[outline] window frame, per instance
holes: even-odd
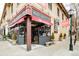
[[[12,3],[11,9],[11,13],[13,13],[13,5]]]
[[[57,9],[57,15],[59,18],[60,15],[60,11],[58,7]]]
[[[62,12],[62,20],[64,20],[64,14]]]
[[[51,11],[52,9],[52,3],[48,3],[48,7]]]

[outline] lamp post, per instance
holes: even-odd
[[[70,18],[70,39],[69,50],[72,51],[73,51],[73,47],[72,40],[72,21],[73,11],[75,10],[71,9],[69,10]]]

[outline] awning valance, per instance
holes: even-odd
[[[50,26],[54,24],[51,23],[51,21],[45,20],[35,16],[32,16],[32,21],[34,21],[46,24]],[[22,18],[21,18],[17,21],[13,23],[10,27],[12,27],[16,25],[17,23],[17,25],[25,21],[23,16]]]
[[[50,26],[54,24],[51,23],[51,21],[45,20],[35,16],[32,16],[32,20],[35,21],[40,22],[46,24]]]
[[[15,22],[13,22],[10,26],[10,27],[14,27],[14,26],[19,24],[23,22],[24,21],[24,17],[21,18]]]

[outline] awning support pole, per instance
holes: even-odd
[[[26,37],[25,36],[25,40],[27,43],[27,51],[30,51],[31,49],[31,16],[28,16],[27,14],[25,21],[26,19],[26,30],[27,30],[25,35]]]

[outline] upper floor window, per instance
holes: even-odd
[[[62,12],[62,20],[64,20],[64,14]]]
[[[11,13],[13,13],[13,3],[11,6]]]
[[[48,3],[48,7],[51,11],[52,9],[52,3]]]
[[[58,17],[60,13],[59,12],[59,8],[57,8],[57,15]]]
[[[17,6],[21,4],[19,3],[17,3]]]
[[[5,18],[6,14],[6,9],[4,12],[3,18]]]

